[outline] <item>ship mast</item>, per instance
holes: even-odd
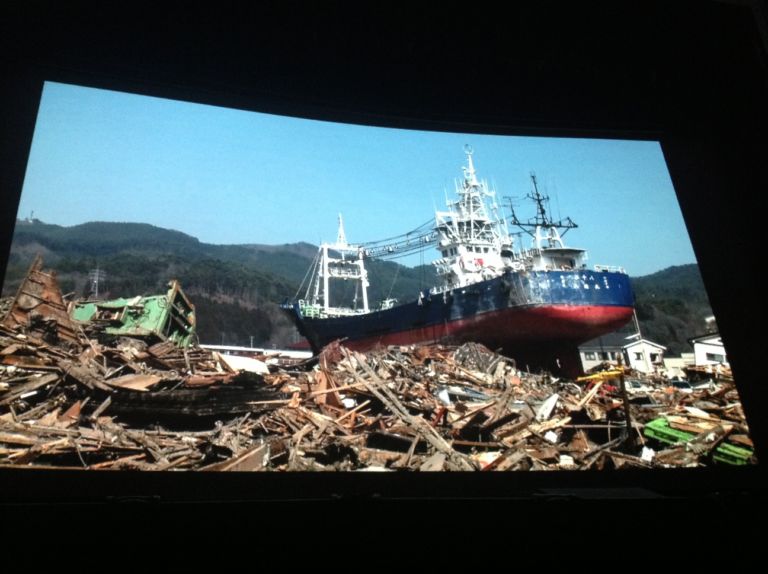
[[[369,313],[369,308],[367,288],[369,284],[364,263],[365,250],[360,247],[347,242],[343,224],[343,217],[339,213],[338,220],[338,228],[336,242],[331,244],[325,242],[320,246],[321,260],[315,281],[313,305],[320,304],[326,315],[355,313],[360,311],[331,306],[331,279],[355,280],[362,296],[363,308],[361,313]],[[331,251],[338,253],[340,257],[331,256]]]
[[[447,202],[448,210],[435,212],[435,228],[438,240],[438,248],[442,256],[433,262],[442,281],[442,289],[448,289],[469,284],[498,275],[509,265],[512,245],[505,223],[498,217],[498,207],[495,200],[495,191],[489,188],[487,181],[478,179],[473,159],[473,149],[469,146],[464,147],[467,165],[462,167],[463,177],[456,185],[457,200]],[[485,202],[486,198],[490,200],[490,214]]]
[[[550,248],[565,248],[562,236],[570,229],[578,227],[569,217],[555,221],[548,215],[547,208],[550,198],[539,191],[537,179],[535,173],[530,174],[533,190],[527,194],[526,198],[532,200],[536,206],[536,215],[526,222],[520,221],[515,213],[510,200],[511,222],[530,235],[534,240],[535,249]],[[564,232],[560,233],[561,228]]]

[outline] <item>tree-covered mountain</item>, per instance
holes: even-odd
[[[35,254],[42,253],[47,267],[57,270],[63,292],[85,297],[90,291],[89,272],[97,268],[107,275],[99,289],[103,298],[161,293],[170,279],[178,279],[197,307],[200,340],[208,343],[282,345],[298,340],[298,335],[278,306],[284,299],[304,295],[309,270],[317,253],[317,247],[307,243],[276,245],[222,245],[206,244],[186,234],[145,224],[94,222],[68,227],[47,224],[39,221],[17,221],[3,292],[4,296],[12,295]],[[638,318],[643,336],[666,346],[670,355],[690,350],[686,339],[704,331],[704,318],[712,314],[698,267],[694,264],[672,267],[644,277],[633,278]],[[388,261],[370,261],[367,265],[370,283],[369,298],[372,306],[386,298],[413,299],[420,290],[435,284],[435,271],[430,264],[412,268]],[[354,281],[336,287],[331,296],[350,301],[354,296]]]
[[[686,339],[703,333],[705,328],[705,318],[712,315],[712,310],[698,266],[693,264],[678,266],[674,266],[649,275],[632,279],[636,300],[636,311],[642,334],[646,338],[667,346],[667,355],[678,355],[692,350]]]
[[[317,247],[306,243],[278,245],[221,245],[207,244],[183,233],[146,224],[94,222],[68,227],[33,221],[17,221],[2,296],[12,295],[35,255],[42,254],[48,267],[57,271],[63,292],[79,296],[88,296],[91,286],[88,273],[97,268],[106,276],[100,287],[100,298],[140,295],[162,292],[170,279],[178,279],[197,307],[200,340],[208,343],[282,345],[298,340],[298,335],[278,307],[279,303],[296,295],[318,251]],[[405,299],[413,298],[418,291],[434,283],[434,272],[429,265],[414,269],[390,262],[373,261],[367,266],[371,284],[368,295],[372,304],[389,297]],[[350,284],[339,289],[334,296],[348,300],[353,296]]]

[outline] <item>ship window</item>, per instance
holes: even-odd
[[[488,247],[484,247],[483,250],[484,253],[488,253],[489,252],[489,248]]]
[[[634,355],[636,360],[642,360],[643,357],[641,352],[635,352]]]
[[[596,357],[594,352],[585,352],[585,360],[595,360]]]
[[[708,361],[712,361],[722,363],[726,362],[725,361],[725,356],[721,354],[710,353],[706,353],[706,358]]]

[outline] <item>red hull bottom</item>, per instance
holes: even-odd
[[[633,308],[620,306],[577,306],[562,305],[509,309],[485,313],[447,323],[345,342],[345,346],[357,350],[365,350],[379,346],[433,343],[456,344],[471,341],[481,343],[494,350],[500,349],[506,354],[518,360],[521,366],[527,364],[573,375],[580,371],[577,346],[584,342],[619,328],[628,322],[632,315]]]

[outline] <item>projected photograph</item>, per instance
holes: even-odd
[[[44,86],[0,298],[0,466],[115,471],[522,471],[643,469],[757,464],[735,381],[658,141],[528,137],[407,130],[265,114],[49,82]]]

